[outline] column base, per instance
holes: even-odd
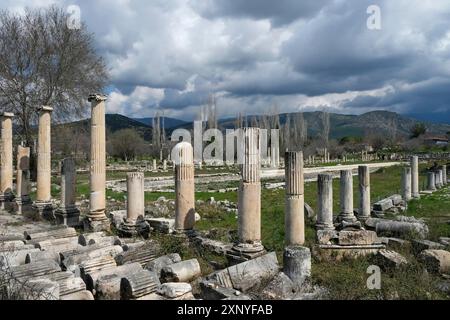
[[[126,237],[130,237],[143,236],[144,238],[148,238],[150,230],[150,226],[147,222],[140,220],[136,221],[126,221],[121,224],[118,228],[118,232],[120,236]]]
[[[352,213],[340,213],[337,218],[337,221],[340,223],[344,221],[349,223],[353,223],[357,221],[358,220],[354,214]]]
[[[92,213],[93,212],[90,213],[84,218],[83,223],[83,227],[85,231],[96,232],[105,231],[109,232],[111,229],[111,225],[109,220],[104,213],[104,211],[100,214],[98,212]]]
[[[412,197],[414,199],[420,199],[420,194],[419,193],[417,194],[413,194]]]
[[[330,224],[316,224],[315,227],[316,230],[323,230],[330,231],[335,230],[335,228],[333,224],[329,225]]]
[[[66,225],[70,227],[76,227],[80,225],[80,211],[77,207],[73,206],[74,207],[63,207],[59,208],[55,211],[55,215],[56,223],[58,224],[62,224]]]
[[[15,198],[15,209],[16,213],[21,215],[25,213],[32,212],[33,208],[32,206],[33,204],[31,198],[28,196],[19,197],[21,196]]]
[[[55,220],[53,203],[50,201],[35,201],[32,206],[33,210],[38,213],[40,217],[46,220],[51,221]]]
[[[14,201],[15,197],[13,193],[8,192],[6,193],[1,193],[0,196],[0,208],[1,210],[10,211],[14,210],[15,203]]]
[[[226,257],[230,265],[241,263],[246,261],[254,259],[267,253],[263,245],[259,242],[255,242],[253,243],[239,243],[235,245],[229,250],[226,253]]]

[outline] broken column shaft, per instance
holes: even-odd
[[[419,189],[419,171],[418,160],[418,156],[415,156],[411,157],[411,187],[412,197],[416,199],[420,198]]]
[[[358,219],[364,221],[370,217],[371,211],[371,207],[370,184],[370,171],[368,166],[364,165],[358,167],[359,186],[359,192],[360,196],[359,201],[359,206]]]
[[[352,170],[341,170],[340,173],[340,213],[338,217],[338,221],[354,222],[357,220],[354,214],[353,199],[353,179]]]
[[[75,162],[73,158],[66,158],[61,161],[61,205],[55,213],[56,221],[60,224],[64,224],[70,226],[77,226],[79,222],[79,218],[80,212],[76,205],[76,171]]]
[[[409,167],[407,167],[403,169],[402,176],[402,183],[401,188],[402,192],[402,196],[405,201],[410,201],[412,197],[411,186],[411,168]]]
[[[316,226],[316,230],[334,230],[333,219],[333,197],[332,178],[332,174],[318,174],[318,210]]]

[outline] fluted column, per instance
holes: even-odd
[[[359,189],[360,198],[359,199],[359,207],[358,220],[364,221],[370,217],[371,213],[371,206],[370,183],[370,171],[368,165],[358,166]]]
[[[330,174],[319,174],[317,179],[318,185],[318,209],[316,227],[317,230],[334,230],[333,217],[333,193],[332,182],[333,176]]]
[[[285,177],[286,181],[285,224],[285,239],[286,245],[302,245],[305,240],[304,206],[304,185],[303,162],[303,151],[287,151],[285,154]]]
[[[188,142],[179,142],[174,148],[173,153],[175,156],[174,162],[175,166],[175,191],[176,195],[175,202],[175,228],[180,231],[189,230],[193,229],[195,222],[195,195],[194,172],[193,149],[192,145]]]
[[[38,107],[39,115],[38,142],[37,153],[37,188],[36,199],[34,206],[41,216],[47,219],[53,219],[53,205],[51,199],[51,114],[54,108],[47,106]]]
[[[233,249],[244,252],[262,251],[263,247],[261,243],[261,194],[260,173],[259,128],[244,128],[241,130],[243,145],[243,156],[241,168],[241,178],[238,195],[238,229],[239,243]]]
[[[340,173],[340,213],[338,217],[339,222],[340,221],[354,222],[357,220],[354,214],[353,197],[353,179],[352,170],[341,170]]]
[[[2,209],[7,209],[7,205],[14,197],[12,190],[13,186],[13,161],[12,138],[12,119],[14,115],[13,113],[5,112],[1,114],[1,152],[0,157],[1,157],[0,180],[0,204]]]
[[[435,191],[436,190],[435,179],[435,173],[433,171],[429,171],[427,174],[427,189],[431,191]]]
[[[76,205],[76,169],[75,162],[73,158],[66,158],[61,161],[61,203],[59,208],[55,213],[56,220],[60,224],[64,224],[70,226],[74,226],[78,225],[80,212]]]
[[[106,96],[99,94],[94,94],[89,96],[88,101],[91,102],[91,141],[90,164],[90,209],[87,215],[88,228],[97,230],[108,229],[109,225],[106,223],[107,219],[105,214],[106,206],[106,198],[105,194],[106,182],[106,157],[105,134],[105,107]]]
[[[409,167],[407,167],[403,169],[402,176],[402,183],[401,187],[403,200],[408,201],[410,201],[412,197],[411,186],[411,168]]]
[[[443,184],[444,186],[447,185],[448,181],[447,183],[447,167],[446,165],[442,165],[443,179]]]
[[[412,197],[416,199],[420,199],[419,188],[419,173],[418,156],[412,156],[411,159],[411,187]]]
[[[17,159],[16,182],[16,200],[17,210],[18,214],[22,214],[24,209],[25,205],[31,205],[31,200],[29,194],[29,176],[30,178],[29,166],[30,148],[19,145],[17,148]]]
[[[438,168],[435,172],[435,185],[437,189],[440,189],[442,187],[441,180],[441,174],[439,169]]]

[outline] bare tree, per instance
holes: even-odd
[[[23,15],[4,11],[0,11],[0,110],[5,111],[11,111],[16,114],[19,127],[19,133],[27,146],[31,146],[33,141],[32,134],[32,125],[36,119],[36,106],[49,105],[54,107],[53,117],[58,120],[63,120],[82,116],[87,109],[86,97],[91,93],[99,91],[105,86],[107,79],[107,72],[103,59],[96,54],[93,44],[93,35],[88,32],[84,24],[78,29],[71,29],[67,27],[68,14],[56,6],[52,6],[46,9],[26,9]]]
[[[127,161],[135,158],[146,153],[147,149],[147,144],[145,141],[137,131],[133,129],[122,129],[112,134],[108,142],[109,149],[109,153],[114,156],[119,157],[124,160]]]

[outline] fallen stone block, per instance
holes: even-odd
[[[392,199],[389,198],[383,199],[373,204],[373,210],[382,212],[386,211],[394,206]]]
[[[19,233],[8,233],[6,234],[1,234],[0,237],[0,242],[9,241],[20,240],[24,241],[25,240],[25,236],[23,234]]]
[[[288,276],[293,283],[296,287],[300,287],[303,283],[305,279],[311,276],[311,253],[309,248],[300,246],[289,246],[284,249],[283,260],[283,271],[286,276]]]
[[[148,262],[145,266],[145,269],[147,269],[151,271],[156,273],[159,278],[161,278],[161,270],[166,266],[176,263],[181,262],[181,258],[179,254],[177,253],[173,253],[171,254],[162,256],[157,258],[152,261]]]
[[[250,297],[235,289],[231,287],[225,287],[217,284],[215,280],[207,280],[205,279],[200,282],[201,296],[204,300],[251,300]]]
[[[398,238],[388,237],[387,240],[388,240],[387,245],[389,249],[394,249],[407,248],[411,246],[411,242],[407,240],[400,239]]]
[[[22,249],[25,245],[24,241],[18,240],[13,240],[9,241],[6,241],[0,242],[0,252],[9,251],[18,250]]]
[[[81,234],[78,238],[78,241],[80,245],[87,246],[89,243],[89,241],[95,239],[93,240],[106,236],[105,232],[101,231],[99,232],[94,232]]]
[[[335,241],[338,241],[339,238],[338,233],[336,230],[317,230],[316,233],[316,238],[318,243],[321,244],[330,244]]]
[[[420,253],[418,259],[425,264],[427,271],[431,273],[437,273],[446,274],[450,273],[450,252],[445,250],[436,250],[430,249],[432,250],[425,250]]]
[[[82,291],[80,291],[73,293],[61,296],[60,297],[61,300],[94,300],[94,297],[90,291],[84,290]]]
[[[141,264],[144,267],[148,262],[152,261],[158,257],[160,251],[160,247],[158,243],[152,241],[148,241],[145,245],[136,247],[120,253],[115,256],[116,261],[118,265],[120,265],[137,262]]]
[[[74,267],[84,261],[87,261],[94,258],[98,258],[108,256],[114,257],[124,251],[121,246],[111,246],[109,247],[99,248],[94,250],[75,255],[72,255],[62,261],[62,266],[68,270],[74,270]]]
[[[121,277],[115,274],[107,274],[98,278],[96,283],[95,290],[95,295],[97,300],[120,300],[120,296],[121,292],[120,290],[121,284]]]
[[[440,237],[439,240],[439,242],[445,246],[450,246],[450,238],[448,237]]]
[[[261,294],[262,298],[265,300],[287,300],[292,298],[296,287],[292,281],[287,275],[280,271],[273,279],[264,289]]]
[[[26,240],[43,240],[47,238],[52,237],[56,239],[61,238],[77,237],[77,234],[75,228],[69,227],[65,228],[60,228],[52,230],[40,232],[32,233],[30,233],[26,231],[24,233]]]
[[[175,223],[175,219],[159,218],[147,218],[146,216],[145,221],[149,223],[150,227],[154,230],[158,232],[168,234],[173,232]]]
[[[439,243],[427,240],[413,240],[412,243],[412,249],[414,254],[418,255],[421,251],[431,249],[445,249],[445,246]]]
[[[55,238],[36,240],[31,240],[34,244],[36,248],[38,248],[42,250],[51,250],[55,251],[55,247],[65,246],[72,247],[77,247],[79,246],[78,241],[78,237],[66,237],[68,238],[53,239]]]
[[[379,250],[375,257],[378,266],[379,265],[384,270],[388,270],[399,269],[399,268],[408,264],[408,262],[406,258],[400,254],[394,251],[388,250]]]
[[[396,206],[398,206],[404,204],[404,202],[402,196],[398,194],[394,194],[396,195],[393,195],[387,198],[391,200],[393,205]]]
[[[191,259],[168,265],[162,268],[161,273],[161,277],[163,280],[163,282],[189,282],[193,280],[201,275],[201,271],[200,266],[197,259]]]
[[[33,279],[47,279],[58,283],[59,287],[60,296],[66,295],[81,291],[86,290],[86,286],[83,280],[79,277],[77,277],[72,273],[68,271],[63,271],[45,275]]]
[[[356,231],[340,231],[338,235],[339,239],[338,241],[339,245],[345,246],[346,245],[370,245],[374,244],[378,242],[379,243],[376,232],[365,230],[360,230]]]
[[[192,287],[189,283],[173,282],[169,282],[163,284],[158,287],[157,293],[164,296],[168,298],[176,298],[181,296],[192,291]]]
[[[21,284],[20,288],[20,292],[19,294],[20,300],[59,300],[60,297],[59,286],[57,282],[46,279],[40,279],[38,280],[34,279],[30,279],[25,283]]]
[[[107,268],[97,271],[90,272],[85,274],[84,279],[87,289],[92,291],[96,286],[97,279],[102,276],[110,274],[115,274],[121,278],[128,275],[141,271],[143,269],[139,263],[131,263],[125,265],[109,268]]]
[[[319,245],[313,246],[312,251],[312,255],[320,261],[340,261],[344,259],[354,259],[358,257],[376,254],[379,250],[387,248],[386,246],[381,244],[374,244],[372,245],[341,246],[339,245]]]
[[[27,254],[25,259],[25,263],[30,263],[38,261],[48,260],[52,260],[58,263],[58,266],[61,262],[59,253],[52,251],[34,251],[36,252],[31,252]]]
[[[428,234],[428,228],[425,224],[419,223],[414,223],[398,221],[384,220],[377,223],[375,228],[378,235],[389,235],[401,237],[407,237],[416,236],[421,238],[425,238]]]
[[[24,265],[26,261],[26,258],[29,253],[41,251],[39,249],[35,248],[32,249],[26,249],[14,251],[10,251],[0,252],[0,268],[3,267],[11,267],[15,266]]]
[[[19,279],[20,278],[31,278],[50,274],[61,271],[59,264],[52,260],[45,260],[43,261],[39,261],[32,263],[11,267],[9,271],[11,278]]]
[[[148,270],[143,270],[130,274],[124,275],[121,280],[121,299],[126,300],[135,299],[140,297],[157,291],[157,290],[160,285],[159,277],[155,273]]]
[[[117,265],[113,257],[106,255],[107,256],[103,256],[90,259],[79,264],[75,269],[75,271],[71,271],[75,273],[74,274],[78,275],[82,278],[85,279],[86,275],[90,273],[97,272],[102,270],[116,267]]]

